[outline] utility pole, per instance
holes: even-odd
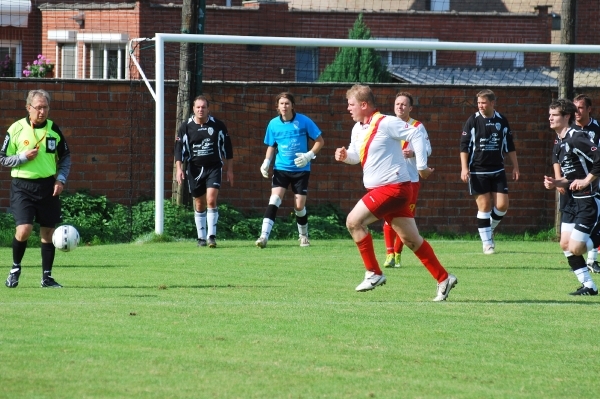
[[[574,65],[575,57],[573,53],[560,53],[559,58],[559,88],[558,97],[561,98],[573,99],[574,95]],[[561,44],[575,44],[575,24],[576,0],[562,0],[561,13]],[[560,238],[561,230],[560,194],[556,190],[555,221],[554,225],[557,238]]]
[[[572,53],[560,53],[559,60],[559,98],[565,98],[572,99],[574,96],[574,67],[575,55]],[[574,0],[562,0],[561,31],[561,44],[575,44],[575,29],[576,1]]]
[[[196,65],[195,88],[195,96],[201,95],[203,92],[203,50],[204,44],[199,42],[196,46]],[[196,0],[197,29],[196,32],[198,34],[204,34],[205,25],[206,5],[206,0]]]
[[[175,138],[181,124],[186,121],[190,113],[191,105],[190,92],[193,80],[193,60],[191,49],[194,44],[181,42],[180,47],[179,80],[177,98],[176,125]],[[195,21],[195,12],[197,8],[198,0],[183,0],[182,12],[181,33],[186,34],[193,33],[196,26]],[[172,194],[173,198],[178,205],[184,205],[188,200],[189,194],[187,189],[185,189],[185,185],[178,185],[176,177],[176,166],[174,162],[173,167],[173,185]]]

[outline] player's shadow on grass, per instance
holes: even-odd
[[[589,301],[561,300],[546,300],[523,299],[519,300],[479,300],[457,301],[453,301],[456,302],[470,303],[493,304],[546,304],[569,305],[597,306],[600,304],[597,300],[590,299]]]
[[[236,289],[245,289],[278,288],[283,286],[271,286],[259,285],[255,286],[243,285],[132,285],[114,286],[104,285],[88,286],[66,285],[62,288],[81,289],[149,289],[159,291],[166,291],[170,289]]]
[[[95,269],[100,268],[118,268],[129,267],[126,265],[100,265],[96,264],[92,265],[69,264],[68,264],[60,264],[56,266],[59,268],[91,268]],[[39,265],[35,267],[39,268]]]

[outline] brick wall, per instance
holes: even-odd
[[[104,194],[114,201],[131,204],[141,197],[154,198],[154,101],[142,82],[117,82],[41,80],[0,80],[0,123],[3,131],[16,119],[24,116],[24,100],[27,90],[40,87],[50,91],[53,97],[51,116],[65,133],[73,154],[73,168],[67,187],[69,191],[87,189],[95,194]],[[364,192],[360,167],[340,164],[332,160],[335,148],[348,144],[353,123],[346,111],[345,93],[348,85],[213,84],[205,82],[205,92],[211,100],[211,112],[226,122],[231,133],[235,151],[235,188],[224,183],[220,199],[246,211],[263,212],[270,194],[270,183],[258,173],[266,148],[263,144],[264,130],[269,120],[275,116],[274,96],[281,91],[290,90],[296,95],[298,112],[305,113],[317,123],[323,132],[326,145],[314,163],[309,190],[308,206],[332,202],[348,212]],[[395,94],[399,89],[411,91],[417,100],[412,115],[423,122],[428,129],[433,148],[430,165],[437,170],[422,186],[418,209],[418,222],[423,231],[475,232],[475,204],[461,181],[458,144],[463,124],[469,115],[476,110],[475,93],[481,88],[422,87],[379,85],[373,87],[382,112],[392,113]],[[499,98],[497,109],[507,115],[515,133],[522,180],[510,183],[510,209],[500,229],[515,232],[545,228],[553,224],[554,210],[554,193],[545,190],[542,185],[543,174],[552,173],[549,158],[553,137],[547,123],[547,107],[556,93],[549,89],[523,88],[493,88]],[[166,90],[165,151],[165,197],[170,199],[175,122],[176,84],[168,82]],[[8,208],[9,171],[4,169],[0,171],[0,208]],[[280,216],[291,212],[292,196],[286,195]],[[600,90],[587,91],[595,99],[600,98]]]

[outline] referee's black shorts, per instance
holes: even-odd
[[[61,205],[59,196],[53,196],[55,180],[54,176],[40,179],[30,179],[14,178],[11,183],[10,201],[11,211],[17,226],[25,224],[32,224],[36,222],[42,227],[54,228],[62,220]]]

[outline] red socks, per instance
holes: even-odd
[[[414,252],[414,253],[428,270],[430,273],[438,282],[442,282],[448,278],[448,274],[437,258],[432,248],[429,243],[424,239],[422,244],[417,251]]]
[[[386,249],[386,254],[394,253],[394,247],[395,249],[394,241],[397,236],[396,232],[395,231],[392,227],[391,225],[386,222],[385,222],[383,226],[384,241]]]
[[[377,260],[375,254],[372,237],[370,232],[364,239],[356,243],[358,249],[363,260],[366,270],[371,271],[378,275],[382,275],[382,272],[380,268]]]

